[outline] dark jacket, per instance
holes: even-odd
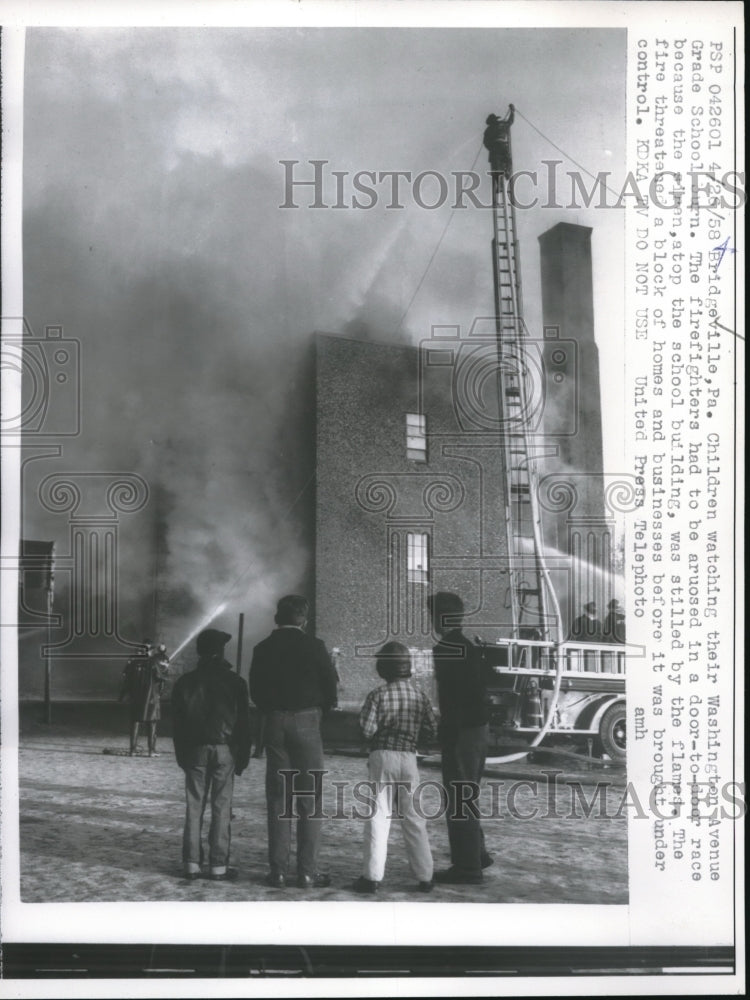
[[[250,695],[256,706],[265,713],[274,710],[297,711],[315,707],[329,709],[337,704],[337,676],[325,646],[321,640],[307,635],[297,627],[284,627],[277,629],[255,647],[250,670]]]
[[[440,716],[440,728],[439,733],[441,741],[454,737],[460,728],[481,726],[489,721],[489,711],[484,677],[485,673],[481,652],[458,628],[444,635],[433,650]]]
[[[234,672],[230,664],[216,656],[200,658],[196,669],[179,678],[172,692],[173,738],[178,765],[184,768],[187,750],[197,746],[223,744],[229,746],[235,761],[235,770],[238,775],[247,767],[250,754],[250,737],[248,689],[245,681]]]
[[[488,125],[484,132],[483,139],[484,146],[488,149],[490,162],[493,171],[501,171],[509,173],[511,168],[510,157],[510,128],[514,120],[514,113],[512,109],[506,118],[501,119],[497,118]]]
[[[605,642],[626,643],[626,632],[625,615],[621,612],[609,612],[605,619],[603,627],[603,637]]]
[[[571,628],[570,637],[570,641],[602,643],[603,639],[601,622],[596,618],[589,618],[586,614],[582,614],[575,619]]]

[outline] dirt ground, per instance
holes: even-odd
[[[346,888],[361,872],[362,821],[349,815],[354,803],[350,795],[343,799],[345,818],[329,819],[324,834],[319,867],[331,873],[332,885],[327,889],[302,892],[294,888],[273,891],[262,883],[267,872],[264,789],[265,760],[254,760],[235,786],[231,865],[238,870],[237,882],[182,881],[180,858],[184,805],[182,775],[174,760],[171,740],[161,739],[157,758],[120,756],[128,740],[103,732],[83,735],[64,726],[34,726],[20,738],[20,777],[21,898],[26,902],[280,900],[361,900]],[[395,901],[615,904],[627,903],[627,824],[625,816],[615,818],[571,816],[571,788],[560,782],[554,792],[554,808],[550,808],[547,787],[518,789],[515,806],[518,813],[538,812],[537,818],[523,819],[509,815],[507,793],[513,779],[505,776],[496,793],[501,817],[484,821],[485,838],[495,861],[482,887],[437,887],[431,895],[415,895],[399,831],[393,824],[385,878],[374,900]],[[328,815],[336,812],[334,781],[353,783],[366,777],[366,759],[328,754],[325,805]],[[428,824],[436,869],[449,866],[445,820],[436,819]],[[624,776],[606,790],[607,813],[613,817],[624,793]],[[436,810],[438,792],[427,788],[422,802],[426,813]],[[420,768],[423,780],[437,780],[440,772],[425,765]],[[483,793],[482,812],[491,811],[489,785]],[[595,787],[583,788],[590,801]]]

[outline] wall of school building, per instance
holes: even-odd
[[[396,639],[413,649],[417,676],[429,686],[429,651],[434,643],[426,600],[429,592],[443,589],[458,592],[466,602],[466,630],[490,639],[508,633],[510,622],[501,447],[496,427],[486,417],[494,392],[491,387],[485,401],[462,397],[473,366],[486,373],[492,348],[487,341],[450,340],[425,349],[318,335],[316,345],[317,432],[316,565],[316,631],[337,653],[337,664],[342,683],[341,700],[346,706],[357,704],[378,681],[373,657],[385,641]],[[420,440],[419,416],[424,418],[424,441]]]

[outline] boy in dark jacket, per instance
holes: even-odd
[[[178,764],[185,773],[186,813],[183,842],[183,860],[185,877],[191,880],[200,877],[202,860],[201,829],[206,800],[211,800],[211,820],[209,832],[209,879],[223,881],[230,877],[228,866],[231,834],[230,826],[234,776],[241,774],[248,765],[250,753],[249,698],[247,685],[223,658],[223,650],[231,635],[209,628],[198,636],[196,644],[199,660],[195,670],[184,675],[175,684],[172,701],[175,752]]]

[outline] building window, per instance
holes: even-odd
[[[406,432],[407,458],[412,461],[427,462],[426,424],[426,416],[420,414],[406,413]]]
[[[428,580],[429,561],[428,550],[428,533],[407,533],[407,583],[427,584]]]

